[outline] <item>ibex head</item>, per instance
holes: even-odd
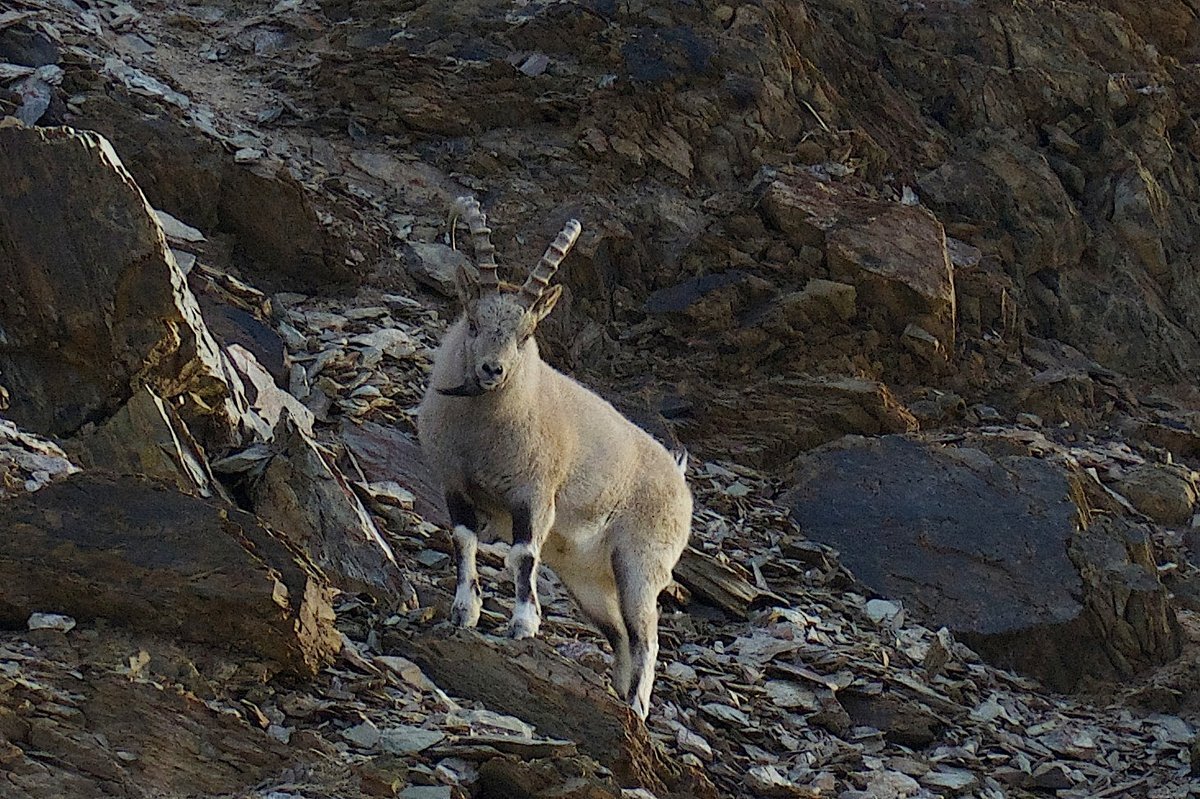
[[[464,305],[465,325],[462,348],[463,380],[459,386],[438,390],[443,394],[454,396],[476,396],[502,388],[526,358],[539,358],[533,335],[538,323],[551,312],[562,293],[562,286],[549,287],[549,282],[578,237],[581,227],[577,220],[569,220],[554,242],[550,245],[518,291],[502,287],[498,279],[495,252],[486,218],[475,199],[464,197],[457,202],[471,232],[478,269],[478,277],[461,265],[456,274],[460,297]]]

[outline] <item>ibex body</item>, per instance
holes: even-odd
[[[560,297],[561,285],[547,290],[550,278],[580,232],[573,219],[543,257],[519,292],[500,287],[486,221],[475,200],[461,200],[473,235],[480,272],[478,280],[461,268],[458,277],[465,310],[443,339],[419,413],[419,434],[428,464],[442,485],[453,526],[458,580],[451,620],[472,627],[480,618],[481,596],[475,561],[477,541],[503,538],[513,543],[507,563],[514,576],[517,600],[508,633],[516,639],[536,635],[540,622],[536,570],[541,559],[554,570],[586,615],[608,639],[614,654],[613,685],[643,719],[648,711],[658,647],[657,599],[688,540],[693,502],[680,464],[664,447],[617,412],[609,403],[542,361],[532,333]]]

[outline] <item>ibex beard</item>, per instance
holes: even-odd
[[[613,687],[641,719],[648,715],[658,649],[658,595],[666,586],[689,537],[693,501],[684,476],[684,462],[614,409],[610,403],[542,361],[534,335],[538,323],[552,311],[563,289],[548,284],[580,233],[579,223],[571,219],[516,291],[500,284],[487,221],[474,198],[458,201],[472,235],[479,276],[460,266],[457,279],[464,311],[443,338],[418,415],[419,436],[427,462],[443,488],[452,526],[458,580],[450,620],[468,628],[478,623],[482,601],[476,562],[477,542],[504,539],[512,543],[507,562],[515,583],[515,606],[507,631],[514,639],[535,636],[541,620],[537,589],[537,568],[544,559],[613,649]]]

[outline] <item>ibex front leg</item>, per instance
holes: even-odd
[[[554,522],[554,509],[552,503],[534,500],[518,503],[512,510],[512,521],[513,543],[506,562],[514,578],[516,602],[507,635],[515,639],[521,639],[535,636],[540,626],[541,615],[537,591],[537,573],[540,560],[540,550]]]
[[[464,627],[474,627],[478,623],[482,606],[481,592],[476,562],[479,526],[479,520],[475,509],[463,494],[452,491],[447,493],[446,500],[453,528],[453,539],[457,573],[457,585],[451,612],[451,623]]]

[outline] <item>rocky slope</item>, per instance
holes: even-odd
[[[269,4],[14,0],[0,17],[0,475],[0,796],[512,797],[933,796],[1192,797],[1200,788],[1200,541],[1193,527],[1200,461],[1200,350],[1192,240],[1199,228],[1197,12],[1188,2],[660,3],[283,1]],[[508,611],[501,547],[480,552],[488,598],[481,634],[453,632],[443,622],[452,579],[444,513],[412,438],[412,416],[437,339],[454,312],[450,274],[463,258],[450,200],[470,192],[488,209],[504,268],[514,277],[570,215],[586,230],[560,274],[568,293],[542,332],[549,359],[598,388],[648,430],[693,451],[694,539],[663,602],[663,651],[655,710],[644,728],[606,691],[607,652],[547,573],[544,636],[518,645],[491,636]]]

